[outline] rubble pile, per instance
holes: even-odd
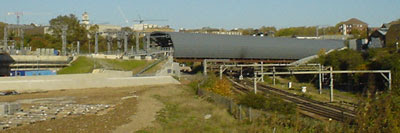
[[[112,108],[114,106],[102,104],[87,105],[79,104],[41,104],[39,105],[34,105],[25,110],[19,109],[21,110],[12,114],[0,115],[0,130],[11,128],[19,126],[26,124],[31,124],[42,121],[58,119],[70,116],[77,116],[91,114],[102,114]]]

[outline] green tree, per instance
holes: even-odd
[[[350,34],[354,36],[354,38],[359,39],[363,39],[367,38],[367,32],[364,30],[359,30],[355,28],[353,28],[350,33]]]
[[[248,28],[246,29],[238,29],[238,31],[242,33],[244,35],[252,35],[256,33],[254,29],[252,28]]]
[[[272,26],[273,27],[269,27],[261,26],[263,27],[259,28],[259,32],[266,33],[270,31],[275,32],[278,30],[276,28]]]
[[[288,36],[286,37],[293,36],[315,36],[316,34],[316,28],[315,26],[313,27],[296,27],[284,28],[280,29],[276,32],[276,36]]]
[[[62,26],[64,25],[68,26],[67,35],[67,44],[75,43],[76,41],[80,41],[81,44],[85,44],[85,43],[88,39],[87,35],[88,33],[85,26],[81,25],[78,19],[75,15],[71,14],[70,15],[66,15],[62,16],[63,15],[57,16],[57,17],[50,20],[50,29],[53,33],[53,37],[57,38],[57,42],[60,44],[61,44],[61,40]]]

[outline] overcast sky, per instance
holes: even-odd
[[[1,0],[0,9],[0,21],[5,21],[8,23],[16,23],[16,17],[7,15],[8,12],[27,12],[27,14],[21,17],[21,23],[29,23],[48,24],[49,20],[59,15],[74,14],[81,18],[81,14],[86,10],[89,14],[91,23],[106,23],[125,26],[134,24],[131,20],[137,19],[139,15],[144,19],[167,19],[169,21],[147,22],[162,25],[169,25],[173,28],[177,29],[182,28],[199,28],[208,26],[210,27],[231,29],[234,28],[258,28],[262,26],[275,26],[279,28],[298,26],[333,25],[339,22],[355,17],[367,23],[372,26],[379,26],[383,23],[392,21],[400,18],[400,0],[297,0],[139,0],[41,0]],[[125,18],[129,20],[129,24],[125,22]]]

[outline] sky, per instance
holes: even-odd
[[[74,14],[80,19],[83,12],[88,11],[91,23],[120,25],[123,26],[132,26],[135,22],[131,21],[139,18],[139,16],[144,19],[166,19],[169,21],[156,21],[147,23],[162,25],[170,25],[173,29],[186,28],[191,29],[196,28],[207,27],[231,29],[236,28],[258,28],[262,26],[274,26],[278,28],[301,26],[329,25],[333,26],[338,23],[353,18],[357,18],[367,23],[373,27],[395,20],[400,19],[400,0],[299,0],[139,0],[37,0],[1,0],[0,9],[0,21],[11,23],[16,23],[16,17],[11,15],[7,15],[8,12],[26,12],[21,18],[21,24],[37,23],[38,24],[48,25],[49,20],[60,15]]]

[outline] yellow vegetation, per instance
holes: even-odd
[[[207,87],[206,90],[208,90],[224,96],[231,96],[233,94],[231,88],[232,88],[232,84],[225,78],[221,79],[215,79],[216,81],[210,86],[212,87]],[[212,80],[214,79],[209,79]]]

